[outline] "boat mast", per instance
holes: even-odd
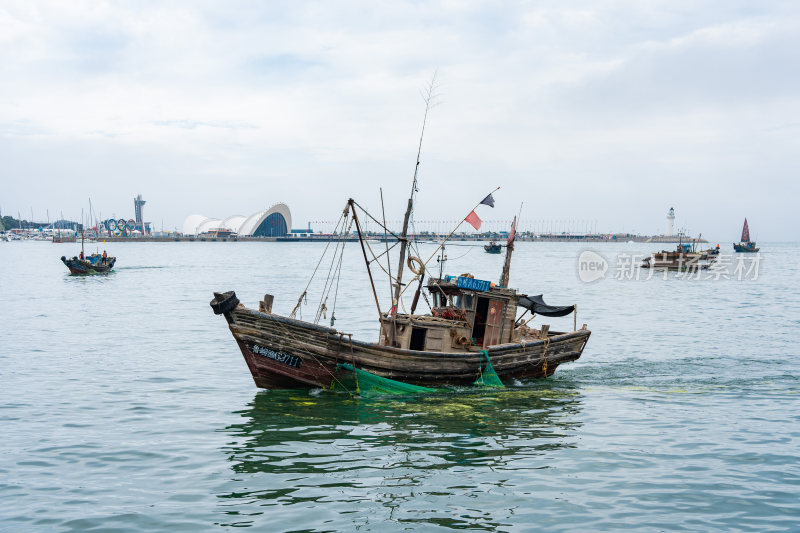
[[[380,304],[375,285],[371,272],[370,265],[366,252],[366,249],[364,244],[365,236],[363,232],[357,216],[354,199],[350,198],[348,201],[348,205],[351,211],[356,228],[365,263],[378,313],[378,317],[381,325],[381,329],[384,330],[384,324],[382,320],[382,312],[380,308]],[[384,338],[386,337],[386,333],[384,331]]]
[[[92,205],[91,200],[91,198],[89,198],[89,219],[90,227],[94,228],[93,222],[94,222]],[[95,239],[96,237],[96,231],[95,233]]]
[[[509,279],[510,271],[511,258],[514,247],[514,242],[516,234],[516,224],[517,218],[515,215],[512,225],[512,234],[507,243],[505,260],[499,283],[501,287],[507,287]]]
[[[431,104],[435,87],[436,74],[434,74],[424,98],[426,105],[422,128],[419,143],[411,190],[404,219],[403,227],[400,239],[401,244],[399,258],[398,270],[392,305],[392,311],[393,321],[396,321],[397,310],[401,293],[403,271],[408,243],[408,229],[409,221],[413,207],[413,201],[417,186],[417,181],[421,150],[427,117]],[[393,336],[396,328],[392,328]],[[391,342],[394,343],[394,337]]]

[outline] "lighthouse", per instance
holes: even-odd
[[[667,217],[666,236],[672,236],[673,234],[675,216],[674,212],[674,208],[671,207],[668,212]]]

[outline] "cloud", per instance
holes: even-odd
[[[450,202],[419,200],[448,219],[457,216],[472,190],[496,182],[546,217],[573,210],[606,220],[610,230],[635,218],[659,230],[663,211],[674,203],[680,214],[695,208],[698,225],[725,231],[702,204],[710,197],[733,212],[754,208],[737,195],[757,176],[763,186],[751,194],[766,204],[784,191],[797,191],[793,175],[798,163],[798,88],[799,13],[790,2],[576,2],[507,3],[502,10],[487,2],[443,2],[227,3],[6,2],[0,13],[0,136],[6,145],[6,177],[35,176],[55,192],[64,187],[95,190],[114,162],[148,158],[127,169],[128,181],[150,189],[126,192],[118,209],[126,208],[135,191],[146,194],[150,214],[160,210],[178,226],[187,213],[248,211],[261,207],[235,205],[243,197],[269,205],[277,194],[291,205],[299,222],[328,207],[331,196],[385,187],[405,196],[423,112],[419,91],[438,67],[442,104],[432,112],[423,153],[422,190],[432,198],[450,197]],[[231,198],[211,198],[195,185],[216,180],[232,179]],[[24,206],[46,200],[39,191],[15,185],[8,200]],[[761,215],[777,235],[783,226],[767,208]],[[35,159],[42,152],[54,160],[48,166]],[[80,172],[71,173],[73,157],[81,158]],[[159,179],[132,176],[132,169]],[[704,198],[681,193],[692,188]],[[59,202],[70,192],[54,193]]]

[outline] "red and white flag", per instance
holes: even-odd
[[[481,226],[482,222],[473,209],[464,220],[473,226],[475,230],[479,230]]]

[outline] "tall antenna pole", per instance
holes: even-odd
[[[94,227],[94,222],[93,211],[92,207],[91,198],[89,196],[89,223],[90,227]],[[95,233],[95,237],[97,237],[96,232]]]
[[[415,165],[412,186],[404,219],[402,232],[400,239],[401,243],[399,259],[397,279],[392,304],[392,316],[396,318],[401,292],[403,271],[407,247],[408,247],[408,229],[409,221],[413,207],[413,201],[417,186],[418,169],[420,162],[421,148],[423,140],[427,117],[434,94],[436,74],[435,72],[428,87],[427,93],[424,97],[426,105],[421,134],[418,147],[418,152]]]

